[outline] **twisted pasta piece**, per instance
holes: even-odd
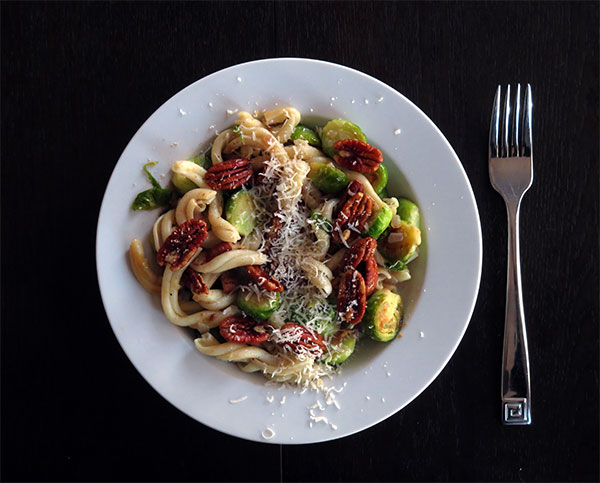
[[[199,305],[208,310],[221,310],[227,308],[235,302],[236,297],[235,293],[225,294],[223,290],[217,289],[209,290],[209,294],[194,294],[193,298]]]
[[[207,321],[212,314],[205,314],[206,309],[192,314],[187,314],[180,305],[178,294],[180,287],[180,281],[183,274],[192,261],[190,261],[185,266],[178,270],[174,271],[167,264],[164,270],[161,289],[161,303],[165,314],[170,321],[176,325],[181,326],[194,326],[204,329]]]
[[[200,338],[195,339],[195,346],[201,352],[207,355],[216,357],[218,359],[230,362],[249,361],[247,360],[256,359],[274,365],[278,365],[279,359],[262,348],[234,342],[229,342],[221,343],[214,338],[209,332],[203,334]]]
[[[323,263],[331,270],[334,271],[338,268],[342,261],[347,250],[346,248],[340,248],[330,259]]]
[[[197,188],[187,192],[178,202],[175,214],[178,225],[181,224],[188,220],[199,217],[198,215],[204,211],[205,211],[206,207],[212,203],[217,195],[217,192],[211,189],[201,188]]]
[[[215,165],[223,161],[223,156],[222,156],[224,148],[229,142],[237,136],[232,129],[227,129],[219,134],[215,140],[212,146],[211,153],[211,158],[213,165]]]
[[[312,228],[317,240],[313,247],[313,256],[320,261],[324,260],[329,250],[331,237],[318,222],[312,222]],[[318,210],[326,220],[331,221],[334,207],[338,205],[339,199],[331,199],[324,202]]]
[[[295,140],[293,145],[287,146],[285,148],[286,152],[291,159],[297,159],[309,162],[316,162],[331,163],[331,159],[325,156],[325,154],[318,149],[312,146],[305,140],[299,139]]]
[[[266,126],[258,119],[253,116],[249,113],[245,111],[241,111],[237,114],[240,120],[240,125],[243,127],[253,128],[254,127],[266,128]]]
[[[262,241],[262,236],[260,232],[259,233],[260,228],[255,228],[250,234],[242,238],[241,242],[239,244],[240,249],[248,250],[252,250],[254,251],[259,249],[261,245]]]
[[[203,318],[188,327],[193,328],[203,333],[208,332],[211,328],[218,327],[221,321],[230,316],[241,313],[238,307],[234,305],[231,305],[223,310],[205,310],[201,312]]]
[[[381,208],[386,205],[380,197],[378,196],[369,180],[363,175],[355,171],[345,169],[338,166],[347,176],[350,181],[357,181],[362,184],[364,189],[364,193],[370,197],[377,208]]]
[[[222,241],[233,243],[237,242],[241,237],[237,229],[222,217],[223,209],[223,196],[221,192],[218,192],[213,202],[209,205],[208,218],[212,228],[213,233]]]
[[[299,384],[313,383],[318,387],[323,385],[322,380],[320,380],[314,370],[315,363],[314,359],[308,358],[302,361],[292,359],[286,360],[282,363],[273,364],[257,359],[241,366],[240,369],[245,372],[254,372],[261,371],[264,376],[276,382],[286,382],[290,381]]]
[[[232,250],[221,254],[209,261],[196,267],[196,270],[203,273],[221,273],[228,270],[242,266],[249,265],[262,265],[268,260],[266,255],[257,251],[247,250],[239,249],[241,250]]]
[[[194,341],[197,349],[204,354],[226,361],[243,363],[239,368],[245,372],[254,372],[261,371],[267,377],[279,382],[294,380],[299,383],[315,381],[318,377],[313,370],[315,360],[311,358],[301,361],[289,356],[274,355],[259,347],[232,342],[219,343],[208,331]]]
[[[139,239],[133,239],[130,245],[130,259],[133,271],[136,278],[145,289],[153,293],[161,293],[161,285],[162,281],[160,276],[154,273],[150,268],[147,260],[145,256],[142,244]]]
[[[176,224],[175,214],[175,210],[173,209],[168,211],[159,217],[154,224],[152,229],[154,246],[155,250],[158,251],[164,242],[166,238],[170,235],[174,227],[173,225]]]
[[[304,182],[302,191],[304,200],[307,206],[313,210],[317,209],[318,206],[322,204],[323,200],[323,196],[320,191],[316,188],[309,178],[306,178]]]
[[[263,112],[263,117],[266,125],[273,133],[279,142],[284,143],[289,140],[295,128],[300,122],[301,116],[299,111],[292,107],[285,107]]]
[[[333,273],[325,264],[311,257],[308,257],[301,262],[301,266],[311,284],[320,289],[326,297],[332,293],[332,286],[331,281],[333,278]]]
[[[184,176],[195,184],[200,188],[209,188],[209,186],[205,183],[204,178],[206,171],[205,169],[193,162],[184,160],[174,162],[171,168],[173,172]]]

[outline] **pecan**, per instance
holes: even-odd
[[[361,262],[365,262],[369,259],[373,257],[377,248],[377,242],[375,238],[371,237],[364,237],[366,238],[361,238],[355,241],[346,252],[342,261],[341,267],[344,269],[353,268],[357,268]]]
[[[364,278],[356,269],[349,269],[341,275],[338,291],[337,308],[339,317],[345,322],[350,325],[357,325],[362,319],[366,310],[366,290]]]
[[[333,156],[336,163],[345,168],[363,173],[371,173],[376,171],[383,160],[382,154],[380,150],[364,142],[351,139],[337,141],[334,146],[339,152]]]
[[[217,256],[221,254],[232,250],[232,245],[227,242],[223,242],[206,251],[205,264],[211,260]]]
[[[356,193],[345,203],[342,209],[335,219],[332,236],[335,241],[340,242],[346,242],[354,240],[359,236],[372,212],[372,202],[370,198],[363,193]]]
[[[285,348],[297,354],[307,354],[316,358],[322,356],[326,349],[325,343],[323,337],[319,334],[308,329],[298,324],[289,322],[283,325],[280,330],[282,338],[286,340],[280,344]]]
[[[201,274],[192,269],[188,267],[183,274],[181,280],[181,284],[189,289],[192,293],[197,294],[209,294],[209,288],[206,284],[202,278]]]
[[[268,328],[265,323],[258,322],[250,318],[240,315],[235,315],[227,318],[220,322],[219,327],[220,334],[228,341],[253,345],[268,341],[269,335]]]
[[[191,219],[176,227],[160,248],[157,254],[157,263],[163,267],[167,262],[173,271],[181,268],[193,257],[197,250],[205,240],[208,234],[206,222],[196,219]]]
[[[367,297],[373,293],[376,287],[378,279],[378,269],[377,262],[373,256],[364,261],[364,273],[363,277],[365,282],[366,295]]]
[[[220,279],[224,294],[228,294],[236,290],[240,284],[237,278],[234,273],[230,271],[226,271],[221,274]]]
[[[259,266],[255,265],[248,265],[244,267],[245,271],[249,278],[251,282],[253,282],[259,287],[268,291],[275,292],[281,292],[284,288],[282,284],[278,281],[272,277],[263,269]]]
[[[364,188],[362,184],[358,181],[354,180],[349,183],[334,211],[335,217],[343,207],[350,197],[354,196],[356,193],[363,192]]]
[[[224,161],[210,167],[207,171],[204,177],[205,182],[214,190],[230,190],[239,188],[250,181],[253,175],[249,160],[245,158],[238,158]]]

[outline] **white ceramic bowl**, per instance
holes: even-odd
[[[172,97],[147,120],[131,140],[114,169],[103,200],[97,230],[97,272],[103,300],[113,330],[125,352],[143,377],[168,401],[195,420],[226,433],[251,440],[266,441],[261,434],[269,426],[275,434],[270,443],[296,444],[329,440],[357,432],[391,416],[420,394],[443,369],[463,336],[472,313],[480,281],[482,249],[481,232],[475,199],[462,165],[444,136],[422,111],[395,90],[372,77],[346,67],[316,60],[283,58],[257,61],[230,67],[199,80]],[[160,162],[152,169],[164,186],[168,181],[171,162],[192,156],[219,131],[232,124],[238,110],[268,109],[289,104],[299,109],[305,122],[342,118],[353,121],[362,128],[371,143],[381,149],[390,173],[389,194],[409,197],[419,204],[422,214],[423,243],[420,257],[410,265],[413,279],[400,287],[407,315],[402,338],[386,344],[362,340],[354,356],[345,365],[341,373],[326,384],[344,389],[336,395],[340,408],[325,404],[322,394],[268,386],[261,375],[241,373],[234,365],[201,354],[194,348],[192,331],[171,325],[161,310],[159,298],[144,291],[133,275],[126,255],[132,238],[147,238],[158,212],[133,212],[129,207],[136,194],[149,186],[141,170],[148,159]],[[310,424],[309,408],[319,399],[327,409],[315,412],[329,421]],[[247,395],[241,403],[229,402]]]

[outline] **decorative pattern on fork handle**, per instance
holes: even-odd
[[[523,116],[520,107],[520,84],[517,88],[511,123],[510,84],[507,89],[503,112],[502,124],[500,124],[500,106],[501,86],[497,91],[492,112],[489,145],[489,166],[490,180],[493,186],[502,196],[506,202],[508,221],[508,252],[506,306],[503,357],[502,386],[502,420],[505,425],[526,425],[531,423],[530,371],[521,284],[519,238],[519,210],[522,197],[532,184],[533,176],[532,153],[532,105],[531,88],[528,84],[525,96]]]

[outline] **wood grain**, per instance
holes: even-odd
[[[2,147],[2,379],[1,475],[2,480],[404,481],[598,481],[599,424],[598,385],[598,70],[598,2],[509,3],[349,2],[183,2],[179,3],[2,3]],[[122,150],[143,121],[170,96],[199,78],[227,66],[249,60],[278,56],[312,57],[348,65],[382,80],[410,98],[438,125],[456,151],[473,186],[480,213],[484,243],[484,259],[480,293],[471,324],[456,353],[438,378],[410,405],[386,421],[356,435],[319,445],[278,447],[247,442],[218,433],[179,413],[144,382],[121,350],[110,329],[100,299],[95,274],[94,245],[97,217],[106,182]],[[489,184],[487,169],[487,135],[492,98],[497,84],[531,82],[534,94],[534,185],[524,198],[521,217],[523,283],[533,380],[533,426],[505,428],[499,422],[499,398],[506,260],[506,216],[502,200]]]

